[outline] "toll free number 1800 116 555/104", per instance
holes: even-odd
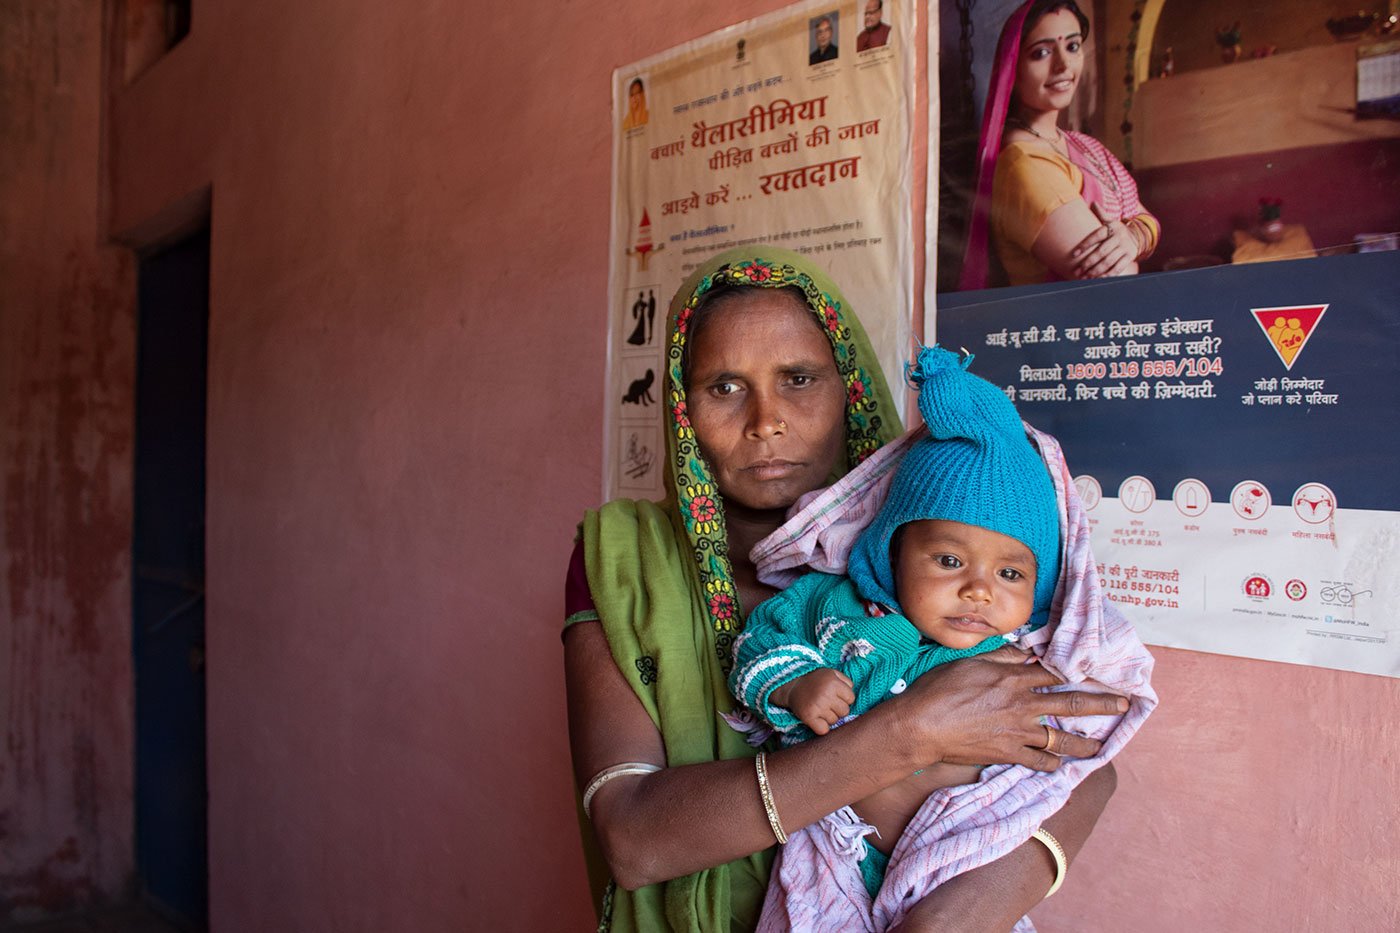
[[[1223,374],[1223,361],[1218,357],[1145,360],[1140,362],[1136,360],[1104,362],[1070,363],[1065,366],[1065,377],[1069,380],[1121,379],[1142,377],[1153,378],[1216,376]]]

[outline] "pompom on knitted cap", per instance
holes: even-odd
[[[916,443],[903,458],[883,508],[853,546],[847,572],[864,598],[899,610],[889,545],[897,528],[909,522],[928,519],[950,520],[999,532],[1026,544],[1037,562],[1032,627],[1047,622],[1060,565],[1060,533],[1057,501],[1050,476],[1012,403],[999,387],[966,371],[973,358],[935,346],[922,348],[908,369],[908,377],[919,390],[919,408],[932,436]]]

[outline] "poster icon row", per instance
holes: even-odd
[[[657,338],[658,312],[655,286],[643,285],[624,293],[622,305],[615,319],[620,325],[618,336],[626,348],[653,348],[660,345]],[[661,328],[664,333],[666,311],[664,306],[661,310]],[[635,289],[636,299],[630,299]]]
[[[1296,516],[1305,523],[1317,525],[1329,522],[1337,509],[1336,498],[1331,489],[1323,484],[1309,481],[1300,486],[1291,496],[1291,505]],[[1273,504],[1267,486],[1258,481],[1246,480],[1236,484],[1229,497],[1231,508],[1242,520],[1253,521],[1262,518]],[[1177,510],[1186,517],[1201,516],[1211,504],[1210,490],[1202,480],[1188,477],[1177,484],[1172,492],[1172,501]],[[1131,513],[1144,513],[1156,500],[1155,485],[1141,474],[1127,477],[1118,488],[1119,503]],[[1086,510],[1092,511],[1102,499],[1102,489],[1095,477],[1085,474],[1075,478],[1074,483]]]

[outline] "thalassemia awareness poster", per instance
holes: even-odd
[[[1059,437],[1090,517],[1094,547],[1108,590],[1147,643],[1390,676],[1400,675],[1400,252],[1383,252],[939,296],[937,340],[975,353],[971,370],[1004,387],[1028,422]]]
[[[613,193],[604,496],[660,496],[663,467],[664,333],[669,300],[686,276],[708,256],[735,246],[764,243],[811,254],[828,270],[864,323],[887,372],[898,373],[910,343],[913,283],[909,125],[917,4],[886,3],[868,32],[864,0],[801,3],[726,29],[626,67],[613,74],[614,126]]]

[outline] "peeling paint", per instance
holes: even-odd
[[[125,894],[132,868],[130,592],[131,478],[134,388],[134,264],[126,251],[97,244],[102,12],[99,3],[30,1],[0,5],[0,138],[7,140],[0,157],[0,283],[0,485],[4,506],[0,543],[0,720],[6,754],[0,764],[0,924]]]

